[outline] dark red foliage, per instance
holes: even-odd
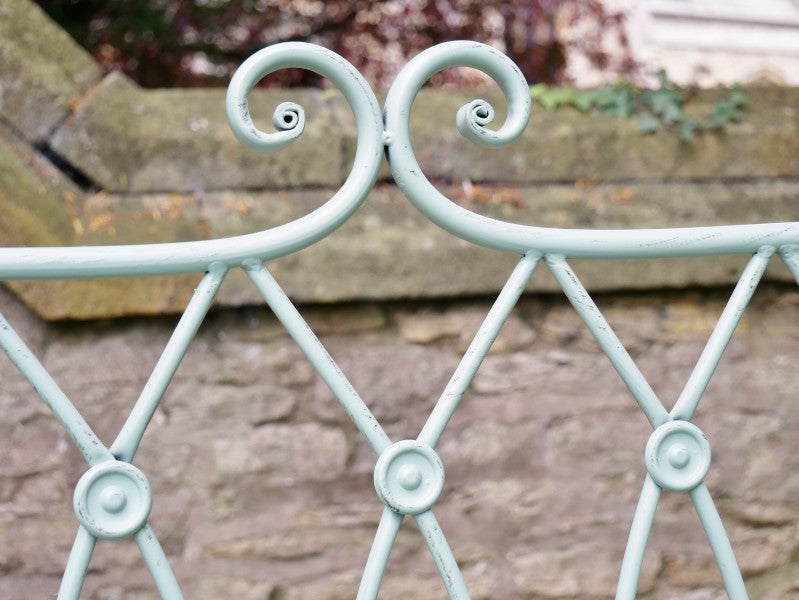
[[[235,67],[254,51],[279,41],[304,40],[323,45],[348,58],[376,88],[386,88],[407,59],[435,43],[457,39],[470,39],[485,42],[507,53],[520,67],[530,82],[563,82],[567,53],[577,49],[598,67],[624,73],[633,69],[621,14],[607,12],[599,0],[507,0],[500,2],[481,0],[139,0],[38,0],[39,4],[62,25],[106,67],[122,70],[145,87],[225,85]],[[271,85],[318,85],[318,76],[307,71],[291,70],[274,74],[267,83]],[[437,83],[468,83],[469,73],[451,69],[437,78]],[[610,38],[621,51],[614,64],[605,48]]]

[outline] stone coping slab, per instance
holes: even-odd
[[[274,107],[290,98],[304,106],[307,117],[304,133],[297,142],[277,153],[266,155],[245,148],[234,138],[226,119],[224,105],[225,89],[142,89],[120,73],[110,73],[53,137],[50,145],[62,158],[102,189],[119,192],[139,191],[190,192],[230,188],[292,188],[314,186],[335,186],[340,183],[343,158],[343,142],[336,126],[336,114],[328,107],[321,90],[257,90],[250,96],[250,108],[259,127],[267,129]]]
[[[356,132],[351,111],[337,90],[255,90],[250,109],[265,130],[274,108],[282,101],[294,101],[306,107],[306,132],[293,144],[276,154],[259,154],[239,146],[230,132],[224,113],[224,89],[143,90],[121,75],[112,73],[58,130],[50,142],[61,157],[104,190],[119,192],[206,191],[230,188],[279,189],[341,185],[352,166]],[[486,97],[498,110],[497,124],[501,123],[504,101],[495,91],[421,90],[412,111],[412,141],[420,164],[428,178],[441,181],[508,182],[522,184],[600,179],[608,181],[783,177],[799,177],[799,90],[763,87],[749,89],[751,103],[744,120],[721,131],[701,133],[690,143],[680,141],[676,131],[661,131],[650,136],[637,133],[637,120],[582,113],[566,108],[549,114],[536,106],[530,125],[520,139],[504,148],[487,151],[463,139],[453,124],[458,107],[477,97]],[[708,112],[719,91],[707,91],[687,107],[690,114]],[[390,179],[388,168],[384,166],[380,178]]]
[[[32,246],[72,244],[73,228],[69,210],[82,202],[83,192],[24,140],[0,122],[0,228],[3,246]]]
[[[441,230],[416,211],[394,186],[378,186],[364,205],[346,224],[322,241],[302,251],[269,263],[269,268],[289,295],[299,303],[316,303],[491,296],[497,293],[516,262],[515,256],[471,245]],[[557,227],[615,228],[711,225],[799,220],[799,181],[764,180],[755,182],[598,184],[593,186],[561,184],[534,186],[460,186],[444,189],[449,196],[484,214],[517,222]],[[74,239],[62,243],[87,245],[179,241],[225,237],[270,228],[313,210],[334,192],[327,190],[297,190],[277,192],[220,192],[203,194],[87,195],[80,208]],[[133,279],[13,282],[8,284],[25,303],[46,319],[86,319],[141,314],[169,314],[183,311],[200,275]],[[592,292],[733,285],[748,258],[742,255],[705,258],[599,261],[573,260],[575,270]],[[242,272],[231,273],[217,298],[220,306],[243,306],[264,303]],[[529,287],[530,292],[561,292],[544,267],[538,270]],[[770,266],[766,279],[789,282],[791,277],[778,259]]]
[[[6,0],[0,4],[0,118],[23,134],[28,141],[39,143],[45,141],[58,124],[68,115],[79,101],[101,77],[101,70],[92,57],[75,42],[60,26],[55,23],[35,4],[26,0]]]

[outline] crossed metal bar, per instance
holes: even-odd
[[[80,526],[69,556],[58,595],[58,599],[78,599],[98,537],[111,540],[133,535],[163,598],[182,598],[180,588],[161,546],[148,521],[152,500],[151,490],[144,474],[131,463],[146,428],[191,341],[196,333],[224,277],[226,268],[214,265],[200,283],[125,423],[110,448],[105,447],[49,374],[7,322],[0,315],[0,345],[25,377],[32,383],[42,398],[76,443],[90,467],[79,481],[75,491],[74,504]]]
[[[636,400],[654,430],[644,452],[647,471],[620,572],[616,600],[634,599],[644,554],[661,491],[688,492],[706,532],[730,599],[748,598],[730,543],[704,480],[710,465],[710,445],[701,430],[689,421],[772,255],[778,252],[799,283],[799,223],[651,230],[565,230],[512,224],[481,216],[452,203],[431,185],[415,160],[409,136],[410,111],[418,90],[436,71],[455,65],[479,68],[497,81],[508,102],[508,117],[496,132],[485,127],[494,117],[494,107],[479,99],[459,109],[455,125],[468,140],[493,148],[511,142],[526,128],[531,106],[529,90],[521,72],[505,55],[475,42],[447,42],[421,53],[402,70],[388,93],[383,114],[370,88],[357,71],[340,56],[311,44],[287,43],[266,48],[245,61],[230,82],[226,109],[235,135],[253,150],[277,150],[301,135],[305,120],[303,108],[290,102],[278,106],[272,119],[277,133],[259,132],[250,118],[247,97],[257,82],[268,73],[290,66],[311,69],[330,79],[345,95],[355,114],[358,142],[353,169],[339,191],[321,207],[296,221],[262,232],[225,239],[167,244],[63,248],[0,248],[0,280],[132,276],[194,272],[205,273],[132,410],[111,446],[105,447],[61,389],[1,315],[0,345],[72,437],[89,465],[76,486],[73,505],[80,524],[58,593],[59,600],[78,600],[97,539],[134,537],[163,599],[180,600],[183,595],[148,519],[153,497],[146,477],[132,462],[146,428],[230,268],[242,268],[377,454],[373,482],[384,507],[357,594],[357,600],[375,600],[392,547],[404,516],[411,515],[423,535],[451,599],[466,600],[469,595],[458,565],[432,509],[444,486],[444,469],[434,447],[538,264],[544,261]],[[397,183],[418,209],[449,232],[472,242],[521,256],[416,438],[393,442],[263,264],[317,242],[340,225],[361,205],[375,182],[384,149]],[[567,258],[672,257],[750,253],[750,259],[680,396],[671,411],[666,410],[571,268]]]

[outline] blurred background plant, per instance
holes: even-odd
[[[564,107],[571,107],[583,113],[598,112],[615,116],[622,119],[637,117],[637,131],[643,134],[655,133],[663,128],[678,131],[680,140],[686,142],[692,140],[698,132],[720,130],[729,124],[740,122],[744,116],[744,112],[749,102],[749,97],[740,84],[718,89],[721,97],[716,100],[705,114],[688,117],[684,111],[685,105],[695,97],[697,90],[693,87],[683,87],[670,80],[665,70],[661,69],[656,74],[659,85],[649,89],[636,86],[624,79],[595,88],[581,89],[566,85],[554,86],[542,83],[531,86],[531,97],[546,110],[551,111]]]
[[[266,45],[289,40],[302,40],[324,45],[350,60],[377,89],[386,89],[409,58],[433,44],[456,39],[471,39],[487,43],[508,54],[517,63],[531,83],[563,83],[568,81],[566,66],[569,55],[576,53],[603,72],[629,76],[636,68],[625,32],[623,13],[610,10],[599,0],[507,0],[493,3],[480,0],[136,0],[37,0],[41,7],[58,22],[106,68],[122,70],[144,87],[226,86],[232,72],[247,56]],[[266,86],[319,86],[320,77],[306,71],[284,70],[268,78]],[[436,85],[476,83],[477,73],[466,69],[450,69],[433,79]]]

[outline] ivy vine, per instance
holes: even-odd
[[[685,117],[684,106],[694,93],[669,80],[665,71],[661,70],[657,72],[659,87],[652,89],[639,89],[627,81],[621,81],[594,89],[576,89],[572,87],[552,87],[545,84],[538,84],[531,87],[531,97],[547,111],[553,111],[561,107],[570,106],[583,113],[595,111],[625,119],[638,116],[637,131],[642,134],[652,134],[662,129],[678,131],[680,140],[686,142],[691,141],[698,132],[720,130],[730,123],[740,122],[749,101],[748,96],[739,84],[726,89],[723,97],[715,101],[707,114],[699,118]]]

